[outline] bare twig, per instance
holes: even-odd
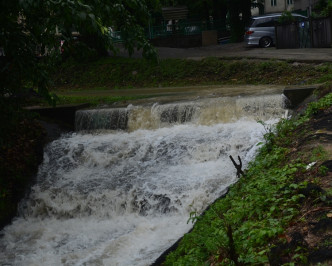
[[[237,176],[239,179],[241,175],[244,176],[244,172],[242,170],[242,162],[240,156],[238,156],[239,164],[237,164],[231,155],[229,156],[237,171]]]
[[[230,259],[236,264],[234,265],[241,265],[243,264],[239,263],[238,258],[239,257],[236,251],[233,236],[233,232],[232,228],[230,224],[227,224],[226,229],[227,234],[229,242],[229,251],[228,251]]]
[[[308,211],[301,216],[300,219],[304,217],[313,212],[322,211],[332,210],[332,207],[318,207],[318,208],[311,210]]]

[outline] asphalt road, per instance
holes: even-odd
[[[160,58],[185,58],[197,60],[207,57],[215,56],[213,57],[238,58],[270,59],[290,60],[301,62],[332,62],[332,48],[315,48],[293,49],[277,49],[274,47],[267,48],[251,47],[250,48],[246,47],[244,43],[231,43],[229,44],[183,49],[185,48],[176,48],[156,47],[157,51]],[[141,57],[141,51],[137,51],[131,56],[135,58]],[[119,56],[129,56],[120,46],[120,51]]]

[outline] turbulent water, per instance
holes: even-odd
[[[264,129],[256,120],[275,121],[284,114],[282,95],[265,96],[245,98],[213,99],[194,102],[163,105],[155,105],[148,107],[130,106],[126,109],[85,111],[78,113],[77,124],[78,132],[63,136],[45,147],[44,161],[39,170],[37,184],[33,186],[31,193],[21,204],[18,217],[1,232],[0,253],[0,261],[5,265],[147,265],[154,262],[162,252],[168,248],[193,226],[187,223],[190,211],[200,212],[224,193],[229,185],[236,182],[235,169],[229,159],[229,155],[240,156],[246,164],[254,157],[258,142],[262,140]]]

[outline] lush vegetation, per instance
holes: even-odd
[[[157,7],[153,1],[142,0],[138,1],[126,0],[105,1],[87,0],[62,0],[58,1],[46,0],[15,0],[11,1],[0,1],[0,45],[2,56],[0,56],[0,97],[7,95],[27,94],[28,92],[35,91],[48,99],[50,103],[54,103],[55,97],[47,92],[51,83],[49,75],[50,70],[60,62],[60,41],[64,40],[64,58],[67,52],[80,50],[81,54],[86,53],[92,55],[105,54],[107,49],[114,50],[115,48],[109,33],[109,28],[115,26],[123,32],[124,47],[131,53],[135,48],[142,49],[145,57],[155,57],[155,51],[145,37],[145,28],[148,24],[151,11]],[[74,41],[73,31],[79,31],[81,35],[80,42]]]
[[[280,121],[275,128],[266,127],[265,143],[261,148],[257,157],[249,166],[244,176],[234,185],[229,189],[229,193],[210,207],[202,217],[193,212],[188,221],[196,221],[193,231],[185,235],[177,249],[168,256],[165,265],[263,265],[267,263],[291,265],[308,265],[308,247],[299,240],[290,239],[287,229],[290,225],[306,221],[306,215],[301,212],[303,204],[310,206],[309,212],[318,207],[325,209],[321,205],[327,206],[327,211],[331,209],[332,199],[327,200],[327,192],[319,189],[313,190],[307,189],[319,185],[328,170],[320,164],[328,158],[328,154],[321,145],[302,154],[299,151],[310,133],[310,120],[313,115],[324,112],[327,108],[331,113],[332,99],[332,92],[317,102],[310,104],[303,116],[295,119]],[[317,162],[313,165],[309,163]]]
[[[154,64],[143,59],[111,57],[88,63],[67,62],[61,65],[55,76],[55,91],[61,94],[61,91],[70,90],[113,90],[133,88],[170,86],[201,85],[214,84],[265,84],[302,85],[316,83],[321,83],[330,80],[332,76],[332,66],[330,63],[318,64],[302,64],[284,61],[272,60],[239,59],[207,58],[200,60],[178,59],[166,59]]]
[[[332,13],[332,1],[330,0],[318,0],[314,6],[313,12],[312,16],[315,17],[326,17],[331,15]]]
[[[102,55],[106,55],[109,50],[116,51],[111,34],[114,29],[121,32],[124,47],[131,54],[136,48],[142,50],[145,58],[156,59],[156,52],[147,39],[146,31],[151,23],[157,23],[156,14],[161,15],[161,6],[169,4],[176,5],[187,4],[192,15],[201,14],[201,9],[204,5],[204,16],[207,22],[212,15],[216,21],[221,17],[225,25],[227,10],[230,15],[229,17],[233,39],[237,41],[242,37],[245,23],[250,19],[251,0],[181,1],[170,1],[148,0],[116,0],[112,1],[102,0],[61,0],[57,1],[49,0],[14,0],[0,2],[0,42],[1,54],[6,55],[0,57],[0,96],[7,95],[28,93],[35,91],[47,98],[50,103],[55,103],[56,96],[48,94],[51,82],[48,74],[60,61],[69,56],[80,58],[86,53],[90,59]],[[74,37],[73,32],[79,32],[79,38]],[[65,43],[61,48],[61,41]],[[62,56],[59,51],[63,51]],[[219,10],[223,10],[220,14]]]

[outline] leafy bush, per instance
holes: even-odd
[[[324,110],[332,106],[332,93],[329,93],[324,97],[319,100],[320,101],[310,103],[307,109],[306,110],[306,116],[308,117],[319,112]]]
[[[293,22],[295,22],[295,18],[293,17],[291,12],[289,11],[284,11],[280,17],[279,16],[278,22],[281,24],[289,24]]]

